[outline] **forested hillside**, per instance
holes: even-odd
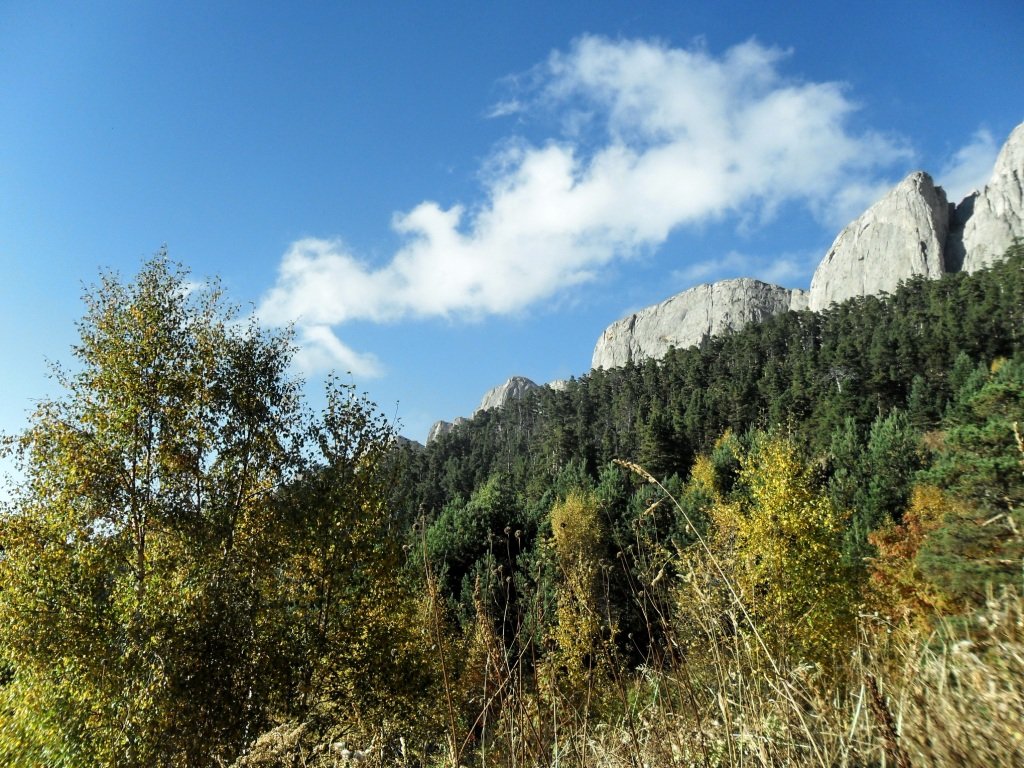
[[[738,332],[707,339],[699,348],[675,350],[664,358],[610,370],[598,369],[570,383],[564,391],[540,388],[509,409],[485,411],[428,447],[418,462],[425,480],[424,498],[430,507],[471,490],[491,471],[505,467],[518,477],[559,468],[569,460],[582,459],[593,469],[621,456],[654,462],[656,474],[682,471],[726,429],[742,431],[752,427],[787,426],[817,449],[826,447],[830,435],[850,417],[861,428],[894,409],[904,409],[918,428],[937,425],[964,375],[964,367],[1018,352],[1024,335],[1024,299],[1018,246],[1008,260],[977,274],[956,273],[939,280],[915,279],[892,295],[859,297],[819,313],[808,311],[786,313]]]
[[[27,431],[4,442],[22,470],[0,517],[0,764],[14,766],[421,766],[1024,765],[1024,642],[1021,593],[1024,547],[1024,246],[1018,243],[990,270],[909,282],[891,295],[855,299],[820,313],[792,312],[639,365],[592,372],[557,391],[544,387],[473,418],[422,449],[408,446],[365,398],[330,381],[324,411],[312,413],[290,373],[292,340],[241,322],[214,282],[198,289],[161,253],[129,284],[110,274],[89,292],[72,365],[53,371],[62,393],[39,404]]]
[[[931,632],[949,633],[948,616],[998,634],[1020,609],[1024,514],[1024,349],[1024,249],[1017,243],[992,270],[910,281],[891,295],[860,297],[820,313],[795,311],[642,364],[592,372],[563,389],[540,388],[498,410],[480,413],[420,451],[408,451],[401,494],[407,519],[416,523],[409,541],[411,574],[438,590],[457,633],[469,639],[491,631],[502,661],[491,671],[498,679],[533,680],[540,702],[556,688],[575,728],[609,707],[630,725],[629,710],[608,701],[644,685],[624,670],[640,669],[658,706],[710,708],[716,728],[731,717],[764,717],[763,706],[794,728],[763,752],[747,752],[722,734],[715,757],[692,740],[659,757],[667,763],[757,761],[831,763],[856,746],[836,733],[810,732],[793,697],[839,696],[814,716],[842,720],[867,701],[882,734],[892,721],[876,680],[897,655],[928,656],[919,643]],[[976,678],[997,691],[1007,718],[987,723],[981,713],[995,704],[942,701],[937,709],[901,710],[901,716],[948,722],[949,745],[904,725],[918,757],[942,764],[1024,761],[1019,744],[1008,735],[1021,725],[1024,701],[1004,670],[989,669]],[[738,702],[736,712],[712,699],[748,677],[751,691],[766,683],[775,693]],[[923,673],[892,683],[891,696],[923,696],[928,686],[942,682]],[[810,662],[815,682],[776,699],[788,671]],[[974,662],[1000,667],[1019,636],[1014,629]],[[506,748],[528,750],[524,721],[505,710]],[[893,731],[883,746],[888,762],[909,760]],[[967,744],[987,738],[993,751],[972,753]],[[663,683],[681,700],[668,705],[658,697]],[[822,747],[815,755],[794,747],[802,739]],[[845,729],[852,740],[857,721],[819,727]],[[644,724],[669,740],[662,721]],[[876,644],[900,637],[899,651]],[[576,742],[582,764],[595,757]]]
[[[1024,250],[1018,244],[995,268],[971,275],[959,272],[937,280],[915,279],[891,295],[860,297],[822,312],[788,312],[738,332],[707,339],[699,348],[672,351],[665,358],[609,370],[597,369],[560,390],[541,388],[503,408],[483,412],[407,458],[407,516],[424,515],[438,538],[448,529],[461,531],[460,546],[437,544],[437,565],[447,569],[450,590],[465,602],[483,555],[493,549],[487,536],[502,537],[505,526],[521,531],[513,550],[524,553],[548,533],[547,518],[552,502],[578,485],[624,482],[614,460],[632,460],[671,486],[687,479],[698,455],[720,452],[724,434],[748,444],[758,431],[786,437],[815,468],[834,502],[850,515],[844,530],[845,561],[858,571],[875,551],[866,535],[887,521],[899,522],[916,478],[941,455],[934,442],[964,418],[965,401],[1007,360],[1011,365],[998,376],[1015,376],[1024,341]],[[643,509],[648,491],[620,491],[601,506],[609,527],[627,538],[608,544],[620,548],[629,544],[630,516]],[[1002,438],[1012,448],[1011,431]],[[504,566],[515,570],[514,556]]]

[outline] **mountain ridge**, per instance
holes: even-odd
[[[948,273],[977,271],[998,260],[1015,239],[1024,237],[1024,122],[1015,127],[1002,147],[986,185],[954,205],[927,172],[919,170],[909,174],[873,205],[840,231],[816,269],[807,291],[770,284],[753,278],[741,277],[697,285],[609,324],[596,341],[590,369],[613,368],[650,358],[660,359],[672,348],[687,348],[708,338],[787,311],[819,311],[850,298],[892,292],[902,282],[922,275],[932,280]],[[499,408],[538,385],[523,377],[515,376],[486,394],[474,415],[489,408]],[[465,420],[460,417],[453,423],[438,421],[432,426],[427,443]],[[512,386],[519,379],[533,386]]]
[[[839,233],[814,272],[808,292],[765,284],[771,288],[739,299],[752,305],[716,312],[715,292],[737,281],[733,279],[693,287],[610,324],[596,342],[591,368],[606,368],[663,356],[672,346],[687,347],[726,330],[738,330],[749,322],[762,320],[778,312],[806,308],[799,304],[806,298],[806,307],[815,312],[850,298],[891,292],[903,281],[921,275],[934,279],[948,272],[975,271],[999,259],[1016,237],[1024,237],[1024,122],[1011,131],[998,156],[988,183],[955,205],[949,202],[945,192],[926,171],[913,171]],[[795,303],[789,307],[781,306],[777,296],[791,290]]]

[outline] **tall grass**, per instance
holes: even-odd
[[[968,624],[942,623],[928,636],[865,617],[861,641],[838,674],[810,665],[766,664],[762,650],[742,632],[726,640],[718,631],[706,631],[704,652],[676,656],[666,653],[644,665],[593,680],[584,697],[550,684],[526,659],[510,656],[495,635],[485,639],[487,653],[473,658],[477,668],[460,670],[463,680],[476,679],[479,690],[452,687],[451,696],[460,698],[463,716],[450,718],[447,731],[458,734],[454,742],[438,730],[436,742],[413,749],[413,738],[350,744],[337,733],[331,739],[305,725],[288,724],[266,735],[238,766],[417,766],[602,766],[624,768],[698,766],[1024,766],[1024,601],[1010,592],[994,598],[985,611]],[[707,605],[706,620],[718,622],[717,606]],[[443,700],[432,704],[448,712]]]
[[[877,615],[860,615],[855,639],[830,664],[805,662],[766,639],[714,551],[698,538],[698,551],[671,551],[638,535],[636,546],[610,567],[624,568],[633,587],[631,598],[648,626],[643,663],[630,667],[613,641],[595,642],[582,677],[569,675],[559,664],[557,648],[534,636],[532,628],[550,624],[549,608],[538,592],[511,636],[502,637],[477,591],[475,625],[460,635],[452,630],[433,574],[425,563],[424,638],[432,644],[441,690],[423,703],[431,728],[374,728],[370,723],[349,732],[337,725],[344,712],[334,712],[331,728],[289,723],[264,736],[237,767],[418,766],[499,768],[631,768],[812,766],[816,768],[942,766],[1024,766],[1024,601],[1013,589],[992,595],[984,609],[969,616],[936,620],[925,630],[920,622],[894,623]],[[614,615],[596,616],[605,626],[615,626]],[[629,467],[656,485],[657,481],[638,467]],[[676,503],[662,486],[666,503]]]

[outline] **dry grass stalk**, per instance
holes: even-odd
[[[544,652],[522,634],[524,625],[545,626],[544,601],[537,593],[511,640],[494,632],[478,596],[478,652],[463,655],[463,669],[442,657],[446,633],[433,574],[425,572],[433,608],[431,617],[446,694],[436,705],[448,714],[435,744],[406,757],[404,744],[389,763],[379,749],[368,764],[494,768],[641,768],[806,766],[848,768],[868,767],[1024,765],[1024,602],[1010,591],[998,597],[969,626],[944,623],[930,634],[865,615],[857,645],[835,669],[825,669],[770,651],[714,553],[687,518],[698,541],[698,553],[670,552],[640,536],[619,562],[634,590],[632,598],[648,629],[646,662],[628,670],[611,642],[600,646],[583,690],[564,688],[557,673],[546,672]],[[304,745],[292,765],[340,766],[338,751]],[[678,502],[647,473],[637,472],[666,494],[644,512],[667,500],[686,518]]]

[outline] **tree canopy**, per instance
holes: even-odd
[[[394,581],[373,578],[393,567],[395,539],[386,507],[394,430],[366,401],[344,386],[330,384],[324,415],[311,415],[300,398],[300,383],[290,372],[293,349],[289,333],[268,333],[227,305],[215,281],[198,287],[161,252],[129,283],[110,273],[87,294],[72,365],[53,370],[63,393],[38,405],[28,429],[12,443],[23,477],[0,518],[0,655],[6,671],[0,707],[0,755],[5,765],[213,765],[231,758],[276,716],[308,710],[339,694],[339,681],[372,667],[378,676],[408,655],[392,616],[366,611],[367,605],[399,602]],[[332,650],[346,646],[345,663]]]

